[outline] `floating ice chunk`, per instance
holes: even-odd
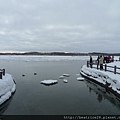
[[[66,77],[64,76],[60,76],[59,79],[64,79]]]
[[[50,85],[58,83],[58,80],[45,80],[41,81],[41,84]]]
[[[67,83],[69,81],[66,79],[64,79],[63,82]]]
[[[80,76],[80,74],[76,74],[76,76]]]
[[[84,80],[84,78],[82,77],[78,77],[77,80],[80,81]]]
[[[69,74],[63,74],[63,76],[68,77],[71,75]]]

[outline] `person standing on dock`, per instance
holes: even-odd
[[[101,70],[103,70],[103,66],[104,58],[103,59],[102,54],[99,59],[100,69]]]
[[[99,66],[99,55],[97,58],[97,63]]]
[[[92,64],[93,60],[92,62],[92,56],[90,56],[90,68],[92,68]]]

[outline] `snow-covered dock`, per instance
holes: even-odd
[[[105,88],[109,91],[115,95],[120,98],[120,74],[115,74],[112,72],[101,70],[94,68],[90,68],[85,65],[83,65],[80,71],[80,74],[86,78],[88,78],[88,80],[92,80],[91,81],[96,83]],[[114,61],[116,62],[108,63],[108,65],[116,66],[120,67],[120,61]]]

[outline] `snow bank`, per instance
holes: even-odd
[[[0,105],[5,102],[5,101],[11,97],[12,93],[14,93],[16,89],[16,85],[14,81],[12,76],[11,75],[6,73],[5,76],[4,75],[2,79],[0,79]]]
[[[84,76],[85,76],[98,82],[113,90],[119,94],[120,94],[120,75],[119,74],[115,74],[111,72],[107,72],[106,70],[106,72],[101,70],[98,70],[94,68],[89,68],[85,65],[83,66],[82,67],[80,73]],[[115,65],[119,67],[120,63],[120,62],[115,62],[111,63],[108,64],[112,64],[114,66]]]

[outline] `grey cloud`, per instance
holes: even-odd
[[[102,0],[98,1],[94,0],[91,1],[87,0],[1,0],[0,3],[0,42],[0,51],[66,51],[87,52],[91,51],[110,52],[119,52],[119,48],[120,40],[119,42],[120,34],[119,36],[120,30],[120,23],[119,25],[120,17],[120,10],[119,5],[120,1],[118,0],[115,1],[111,0]]]

